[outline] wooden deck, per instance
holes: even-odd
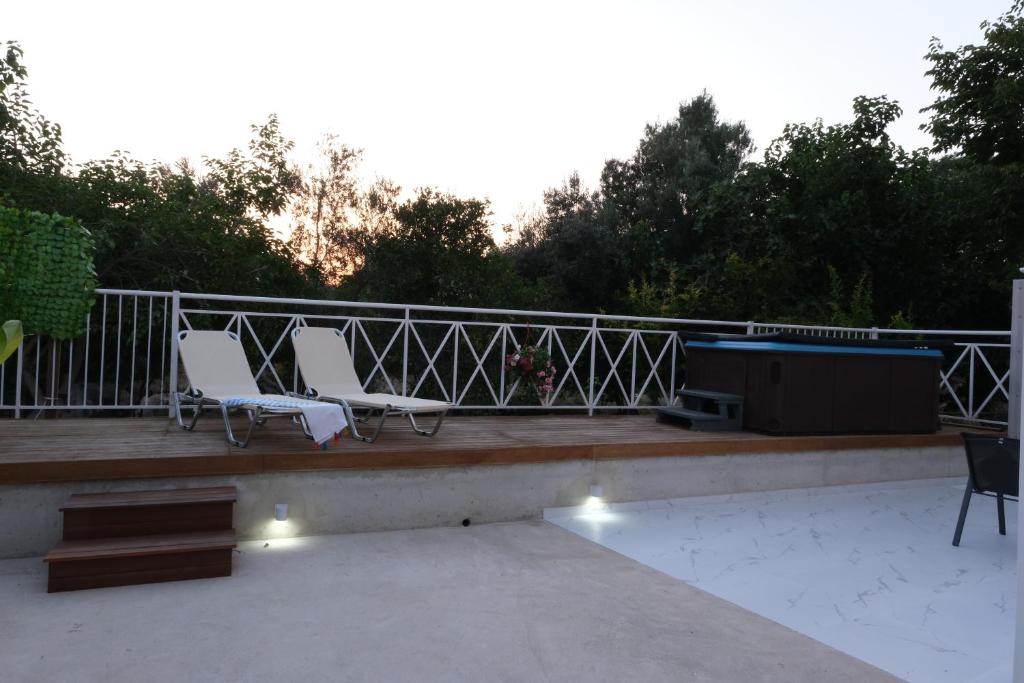
[[[942,446],[959,444],[958,430],[949,428],[935,435],[892,435],[772,437],[746,433],[693,432],[670,425],[657,423],[652,416],[550,416],[450,417],[435,438],[418,437],[399,419],[390,420],[376,444],[366,444],[346,438],[322,451],[285,421],[273,421],[255,433],[248,449],[236,448],[225,443],[222,424],[215,416],[202,419],[194,432],[181,431],[172,421],[160,418],[123,418],[0,420],[0,484],[324,470],[414,468],[528,463],[561,460],[686,456]]]

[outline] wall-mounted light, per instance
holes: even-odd
[[[288,503],[276,503],[275,506],[275,512],[274,517],[276,521],[287,521],[288,517]]]
[[[603,486],[595,483],[589,486],[589,495],[583,504],[585,508],[593,510],[594,509],[600,509],[606,507],[606,505],[603,497],[604,495]]]

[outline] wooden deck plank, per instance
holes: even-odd
[[[0,420],[0,483],[18,483],[355,469],[418,468],[510,464],[568,460],[816,451],[886,448],[916,448],[959,444],[959,429],[947,428],[937,434],[776,437],[734,432],[695,432],[656,422],[652,415],[604,416],[550,415],[532,416],[450,417],[436,437],[428,439],[414,434],[401,419],[390,420],[376,444],[366,444],[346,438],[322,451],[286,421],[272,422],[257,431],[247,449],[235,448],[225,443],[221,421],[212,417],[202,419],[194,432],[184,432],[167,418],[119,418]]]

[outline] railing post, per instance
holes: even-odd
[[[755,332],[755,326],[753,321],[747,321],[747,329],[746,334],[749,335],[753,335]]]
[[[977,350],[977,344],[969,344],[969,364],[968,368],[969,372],[968,385],[968,418],[972,419],[976,417],[974,406],[975,372],[975,361]]]
[[[402,396],[408,396],[408,391],[407,387],[408,379],[408,366],[409,360],[408,356],[409,342],[410,310],[407,306],[404,311],[403,347],[402,384]]]
[[[636,407],[639,403],[638,397],[636,397],[636,367],[638,348],[639,331],[635,330],[632,333],[632,361],[631,366],[630,395],[627,403],[630,408]]]
[[[877,327],[872,327],[870,333],[869,338],[873,340],[878,340],[879,338],[879,328]]]
[[[459,349],[462,328],[460,323],[453,323],[454,331],[453,365],[452,388],[452,403],[459,406],[458,379]]]
[[[1024,368],[1022,361],[1024,354],[1024,279],[1017,279],[1013,281],[1012,300],[1011,333],[1008,422],[1008,435],[1012,438],[1020,438],[1021,429],[1022,391],[1022,372]]]
[[[675,402],[675,393],[676,389],[675,385],[676,377],[675,378],[677,359],[677,347],[679,343],[678,335],[678,331],[673,331],[671,340],[672,346],[672,351],[670,371],[669,389],[669,393],[667,405],[673,405]]]
[[[595,404],[594,389],[596,366],[596,346],[598,342],[597,336],[598,334],[598,320],[593,316],[591,328],[591,346],[590,359],[589,382],[588,400],[587,404],[588,410],[588,416],[593,416]]]
[[[17,351],[15,389],[15,408],[14,417],[17,419],[21,417],[22,395],[23,352],[24,344],[19,344]]]
[[[168,378],[169,394],[168,407],[169,405],[169,416],[173,417],[175,413],[176,396],[178,389],[178,341],[180,310],[180,291],[175,290],[172,292],[171,321],[171,337],[169,367],[170,378]]]
[[[507,341],[509,334],[509,327],[507,323],[501,325],[501,330],[502,340],[501,344],[500,367],[499,407],[505,407],[507,403],[506,390],[506,366],[505,361],[507,354]]]

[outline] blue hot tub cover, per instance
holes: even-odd
[[[685,334],[687,347],[729,350],[755,350],[787,352],[834,354],[889,355],[928,357],[943,357],[945,351],[952,347],[953,342],[945,340],[877,340],[828,338],[788,333],[734,336],[703,334]]]

